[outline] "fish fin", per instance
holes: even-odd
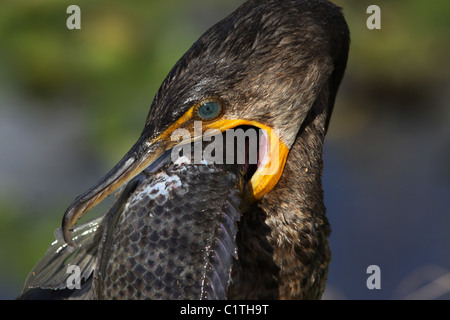
[[[202,299],[216,299],[223,300],[227,298],[226,293],[231,281],[231,271],[233,260],[237,258],[236,236],[238,228],[237,224],[241,216],[241,212],[239,208],[242,199],[239,193],[235,191],[228,198],[222,208],[222,218],[219,224],[215,241],[212,247],[213,252],[209,266],[209,270],[206,275],[204,291]]]
[[[18,299],[32,299],[37,293],[39,298],[50,299],[54,296],[71,296],[70,291],[75,296],[85,293],[86,289],[90,288],[92,279],[93,272],[97,265],[97,253],[103,232],[103,215],[78,226],[73,230],[73,238],[77,245],[75,249],[67,245],[58,235],[60,232],[58,228],[55,232],[55,240],[49,247],[47,251],[30,272],[27,278],[22,292]],[[69,278],[73,273],[68,268],[72,265],[78,267],[81,287],[79,291],[67,288]],[[50,290],[47,292],[43,291]]]

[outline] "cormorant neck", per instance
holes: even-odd
[[[241,220],[237,240],[239,261],[233,266],[233,282],[228,295],[232,298],[257,299],[319,299],[324,289],[331,255],[328,243],[330,228],[325,212],[321,179],[323,166],[322,155],[322,147],[330,110],[330,98],[334,104],[334,94],[329,92],[328,86],[324,86],[297,135],[295,142],[290,151],[282,177],[275,188],[269,193],[248,212],[244,213]]]
[[[328,239],[331,229],[327,219],[323,198],[322,180],[323,164],[323,145],[329,114],[329,100],[331,96],[327,86],[325,86],[304,122],[290,151],[288,160],[282,177],[276,189],[261,203],[267,213],[267,223],[271,230],[272,244],[274,248],[273,260],[279,268],[279,299],[320,299],[325,287],[328,269],[331,258],[331,252],[329,248]],[[334,95],[331,102],[334,103]]]

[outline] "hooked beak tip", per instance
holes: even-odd
[[[72,235],[73,227],[78,219],[81,215],[79,214],[74,214],[74,207],[71,205],[66,211],[63,217],[61,228],[62,230],[62,238],[67,245],[71,247],[75,247],[75,243],[72,238]]]
[[[140,139],[130,151],[123,157],[121,161],[102,178],[97,184],[75,199],[73,203],[69,206],[64,215],[62,221],[62,231],[64,240],[70,247],[75,247],[75,243],[72,238],[72,234],[73,228],[79,219],[88,211],[116,190],[129,181],[151,164],[165,151],[165,145],[160,143],[154,143],[145,146],[146,152],[142,152],[142,139]]]

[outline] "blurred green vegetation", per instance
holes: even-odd
[[[450,31],[450,23],[448,17],[450,10],[450,2],[443,0],[437,0],[432,2],[400,0],[396,1],[372,1],[381,8],[381,30],[369,31],[364,27],[368,16],[365,12],[367,7],[371,2],[367,1],[359,1],[343,0],[338,2],[344,9],[351,32],[352,40],[350,65],[352,66],[352,71],[374,78],[389,79],[393,81],[403,81],[420,78],[425,79],[437,79],[448,76],[450,67],[445,61],[448,56],[449,44],[447,37]]]
[[[150,105],[152,98],[163,79],[173,65],[204,30],[205,25],[196,23],[194,19],[197,14],[190,7],[189,1],[168,0],[170,1],[138,1],[131,5],[116,1],[77,1],[82,10],[82,30],[69,30],[65,27],[68,14],[65,13],[68,3],[59,1],[42,1],[34,2],[18,1],[7,4],[2,13],[0,25],[0,34],[3,38],[1,51],[5,74],[4,78],[14,82],[22,94],[26,94],[40,100],[57,99],[75,99],[81,111],[87,114],[86,118],[90,121],[89,127],[95,128],[93,134],[101,140],[92,140],[93,145],[100,143],[108,152],[115,153],[122,143],[128,143],[136,137],[136,132],[130,133],[139,121],[143,124],[142,108]],[[209,3],[210,10],[215,10],[216,15],[220,16],[221,6],[219,1]]]
[[[13,102],[2,107],[21,108],[20,103],[14,104],[15,96],[31,104],[26,107],[50,114],[58,108],[67,105],[80,115],[87,131],[83,134],[85,149],[92,150],[93,163],[97,159],[105,170],[113,165],[135,141],[143,128],[148,109],[157,90],[173,65],[201,34],[210,26],[236,8],[242,1],[208,1],[194,0],[136,1],[131,4],[120,1],[69,1],[13,1],[1,4],[0,20],[0,96],[10,96]],[[11,195],[8,186],[2,186],[0,196],[0,274],[8,281],[0,286],[7,292],[7,286],[21,286],[34,263],[42,256],[53,237],[53,231],[58,225],[65,205],[61,199],[53,199],[54,204],[46,206],[47,211],[25,204],[27,197],[34,197],[25,192]],[[81,30],[70,30],[66,29],[67,7],[76,3],[81,9]],[[72,171],[71,165],[67,162],[67,171]],[[24,119],[28,116],[25,108],[23,112]],[[3,144],[1,152],[8,152]],[[13,144],[14,136],[7,140]],[[48,158],[54,158],[55,154],[48,154]],[[29,159],[31,167],[34,159]]]
[[[84,123],[86,148],[106,168],[112,167],[137,139],[143,127],[149,106],[159,86],[173,65],[199,36],[209,27],[235,9],[243,0],[181,0],[135,1],[131,3],[115,0],[80,1],[70,2],[57,0],[35,1],[16,0],[3,3],[0,13],[0,95],[13,97],[8,107],[21,108],[14,104],[15,96],[29,103],[28,108],[38,108],[38,112],[49,112],[66,104],[80,115]],[[396,104],[379,103],[380,98],[406,96],[413,100],[429,98],[436,86],[448,86],[450,66],[448,62],[450,21],[450,2],[446,0],[424,1],[420,0],[368,1],[336,0],[336,4],[343,7],[351,32],[352,41],[348,70],[338,102],[342,112],[336,112],[331,128],[332,136],[355,134],[382,105],[389,107]],[[36,208],[22,205],[21,197],[28,197],[25,193],[12,197],[0,196],[0,274],[14,290],[20,288],[28,272],[47,247],[62,216],[61,208],[69,204],[56,199],[45,216],[35,216]],[[382,10],[382,29],[370,31],[366,28],[366,7],[371,4],[378,4]],[[74,3],[81,8],[81,30],[67,30],[66,25],[66,7]]]
[[[450,66],[448,59],[450,44],[448,37],[450,33],[450,21],[448,17],[450,10],[450,2],[443,0],[430,2],[417,0],[379,1],[363,1],[342,0],[334,2],[343,8],[351,34],[351,42],[348,66],[341,91],[338,97],[338,107],[344,112],[334,114],[331,129],[337,135],[353,135],[377,115],[382,114],[396,115],[404,120],[408,117],[412,118],[425,114],[429,116],[441,112],[448,113],[442,106],[442,95],[448,88],[450,81]],[[367,6],[377,4],[381,10],[381,30],[366,29]],[[441,120],[447,118],[440,116]]]

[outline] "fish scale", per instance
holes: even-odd
[[[98,299],[225,299],[229,282],[233,256],[236,257],[235,240],[240,213],[238,209],[241,199],[242,176],[239,166],[205,164],[201,165],[182,164],[166,166],[144,178],[128,198],[118,219],[105,230],[105,240],[101,250],[100,267],[94,278],[94,288]]]

